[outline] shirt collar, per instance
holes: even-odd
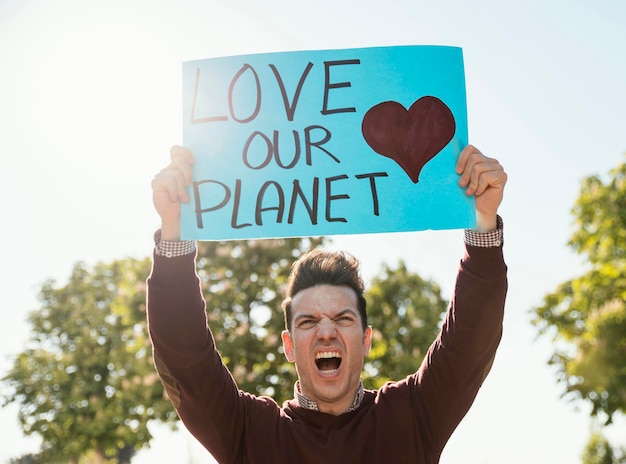
[[[294,397],[300,407],[310,410],[319,411],[319,407],[317,403],[301,393],[300,384],[298,379],[294,386]],[[344,412],[346,413],[351,412],[357,409],[360,405],[363,399],[364,395],[364,388],[362,382],[360,381],[354,400],[350,407]]]

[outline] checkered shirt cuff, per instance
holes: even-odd
[[[465,230],[465,243],[470,246],[481,247],[498,247],[503,245],[503,222],[500,216],[497,216],[497,228],[490,232],[482,233],[471,230]]]
[[[189,254],[194,253],[196,249],[196,242],[192,240],[172,241],[161,240],[161,230],[159,230],[154,234],[155,250],[157,255],[169,258],[183,256]]]

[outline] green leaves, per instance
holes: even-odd
[[[322,240],[309,240],[286,239],[240,242],[200,242],[198,265],[207,304],[210,325],[219,351],[232,373],[240,389],[258,394],[271,395],[280,403],[293,397],[293,385],[296,379],[294,367],[284,357],[280,335],[285,325],[280,305],[292,261],[309,248],[322,244]],[[371,354],[365,361],[363,379],[366,388],[377,388],[389,380],[396,380],[416,371],[425,353],[439,331],[439,323],[447,305],[441,296],[439,287],[408,271],[402,261],[396,269],[384,265],[380,276],[376,277],[366,295],[368,302],[368,322],[374,328]]]
[[[174,409],[165,398],[151,358],[152,354],[145,321],[145,281],[150,269],[150,261],[128,259],[88,268],[83,262],[76,264],[66,285],[59,287],[53,280],[43,284],[40,295],[41,307],[30,314],[31,337],[25,350],[16,357],[12,369],[3,380],[8,392],[3,401],[19,404],[19,419],[25,433],[41,435],[44,445],[39,458],[44,462],[63,462],[110,457],[147,444],[151,438],[147,425],[150,420],[173,422],[177,419]],[[199,242],[197,268],[207,305],[208,319],[219,350],[241,389],[260,395],[271,395],[280,404],[293,396],[296,369],[284,358],[281,336],[284,325],[281,303],[292,262],[306,250],[326,243],[323,238],[211,242]],[[376,388],[388,380],[396,380],[416,371],[439,329],[439,324],[446,307],[437,285],[409,272],[402,261],[395,269],[385,265],[367,293],[369,322],[374,328],[372,353],[365,361],[363,378],[366,388]]]
[[[570,240],[569,245],[579,253],[587,255],[591,263],[596,264],[608,263],[624,266],[626,258],[626,162],[610,171],[610,177],[605,184],[598,176],[591,176],[583,180],[578,200],[572,210],[575,220],[576,230]]]
[[[282,239],[215,242],[199,242],[197,269],[201,279],[203,291],[207,304],[208,319],[219,351],[241,389],[255,394],[273,396],[279,404],[293,396],[293,384],[295,380],[295,369],[285,358],[282,349],[281,333],[284,328],[284,320],[281,308],[283,294],[292,262],[302,253],[323,243],[323,239]]]
[[[420,276],[409,272],[402,260],[395,269],[384,264],[381,274],[373,279],[371,287],[366,296],[368,303],[368,322],[373,328],[371,353],[365,361],[363,380],[366,388],[378,388],[388,381],[401,379],[417,370],[427,350],[439,331],[439,325],[448,303],[442,298],[439,286],[432,282],[423,280]]]
[[[152,364],[150,343],[145,328],[145,280],[150,268],[150,260],[117,260],[110,264],[98,264],[91,270],[81,262],[76,264],[66,285],[58,288],[53,281],[45,282],[40,293],[41,307],[30,314],[31,336],[26,349],[15,358],[12,368],[3,380],[10,393],[4,397],[4,403],[19,403],[19,420],[26,434],[36,433],[43,438],[46,460],[51,461],[77,459],[93,449],[104,456],[113,456],[128,446],[139,448],[151,439],[147,424],[149,420],[175,421],[176,415],[165,398]]]
[[[626,162],[611,171],[606,183],[597,176],[588,177],[582,183],[579,197],[572,211],[575,217],[575,230],[568,244],[575,250],[588,258],[590,269],[583,275],[563,283],[552,293],[545,297],[542,305],[534,309],[533,323],[538,327],[540,334],[551,335],[556,347],[551,362],[557,369],[558,379],[565,385],[565,393],[588,401],[593,405],[592,414],[606,414],[608,423],[617,411],[626,412],[626,298]]]

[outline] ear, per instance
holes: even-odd
[[[368,356],[370,352],[371,348],[372,327],[368,326],[364,332],[364,356]]]
[[[284,329],[281,334],[283,345],[283,350],[287,360],[292,363],[295,362],[295,359],[293,351],[293,341],[291,337],[290,332]]]

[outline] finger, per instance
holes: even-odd
[[[154,197],[155,199],[165,194],[170,202],[178,202],[178,188],[172,182],[168,181],[163,173],[159,173],[152,181],[152,186]]]
[[[188,148],[177,145],[173,145],[170,150],[170,157],[172,161],[178,160],[182,160],[189,165],[194,165],[195,159],[192,153]]]
[[[457,174],[462,174],[466,170],[466,166],[469,160],[471,155],[475,153],[481,154],[480,150],[472,145],[467,145],[461,152],[457,161],[456,170]]]
[[[459,185],[462,187],[476,187],[478,183],[478,179],[483,172],[487,172],[491,170],[501,170],[501,167],[496,159],[486,157],[486,156],[479,152],[475,152],[470,154],[464,167],[464,170],[459,179]]]
[[[461,175],[459,183],[462,187],[466,187],[470,182],[475,165],[486,161],[487,157],[479,150],[471,145],[469,145],[463,149],[459,157],[459,161],[457,163],[457,173]]]
[[[169,167],[167,168],[178,169],[182,172],[186,185],[190,184],[193,178],[193,166],[196,160],[190,150],[181,146],[175,145],[171,147],[170,152],[171,161]]]
[[[474,195],[478,197],[484,193],[488,189],[492,188],[503,189],[507,179],[507,175],[502,168],[499,170],[490,170],[482,173],[479,177],[475,187],[474,188]]]
[[[186,188],[189,185],[184,176],[183,172],[179,169],[170,167],[164,169],[153,179],[152,186],[154,192],[158,192],[167,193],[172,202],[184,201],[185,203],[189,199]]]
[[[174,170],[179,172],[182,177],[184,183],[187,187],[192,181],[193,177],[193,165],[188,162],[187,158],[183,157],[174,157],[170,164],[166,169]]]
[[[502,167],[497,160],[485,157],[481,155],[480,159],[475,159],[469,163],[459,182],[462,187],[467,187],[466,192],[467,195],[478,194],[479,188],[481,192],[488,187],[492,177],[487,173],[497,172],[504,172]]]

